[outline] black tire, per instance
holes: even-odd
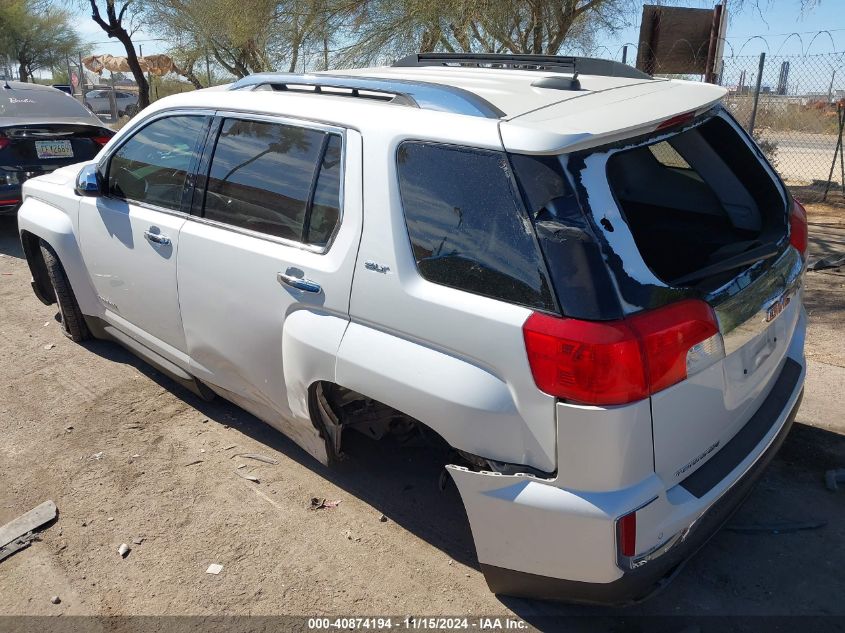
[[[90,334],[63,267],[58,257],[50,246],[42,240],[41,245],[41,251],[48,274],[52,284],[59,307],[61,316],[62,330],[67,337],[78,343],[90,338]]]

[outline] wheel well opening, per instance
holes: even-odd
[[[550,475],[527,466],[501,462],[482,457],[450,445],[438,432],[419,420],[393,407],[355,391],[329,381],[322,381],[312,385],[311,413],[313,422],[326,442],[330,461],[338,461],[347,458],[361,458],[365,453],[369,458],[384,459],[384,452],[414,454],[419,458],[421,450],[427,452],[425,459],[437,461],[445,474],[445,464],[454,464],[478,471],[498,472],[504,474],[520,473],[545,478]]]
[[[40,248],[41,238],[27,231],[21,231],[21,241],[26,260],[33,278],[34,289],[38,298],[46,305],[51,305],[56,303],[56,299],[43,256]]]

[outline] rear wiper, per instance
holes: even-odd
[[[778,248],[776,244],[769,243],[746,251],[678,278],[671,280],[670,285],[675,286],[682,285],[711,276],[730,271],[737,268],[750,265],[761,261],[775,257],[778,253]]]

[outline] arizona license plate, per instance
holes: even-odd
[[[35,141],[37,157],[41,159],[62,158],[68,158],[73,157],[72,143],[68,140],[52,140],[50,141]]]

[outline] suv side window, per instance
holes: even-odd
[[[281,238],[325,245],[333,232],[339,216],[339,184],[341,139],[338,135],[292,125],[254,120],[225,119],[220,131],[210,166],[204,205],[204,218]]]
[[[555,308],[546,271],[531,224],[518,201],[505,155],[499,152],[419,142],[405,142],[399,148],[397,156],[400,190],[406,223],[419,272],[427,280],[476,294],[550,311]]]
[[[206,117],[195,115],[182,115],[158,119],[145,126],[125,142],[120,147],[110,158],[107,178],[109,195],[117,198],[150,204],[174,210],[180,210],[187,175],[191,168],[200,140],[203,135]]]

